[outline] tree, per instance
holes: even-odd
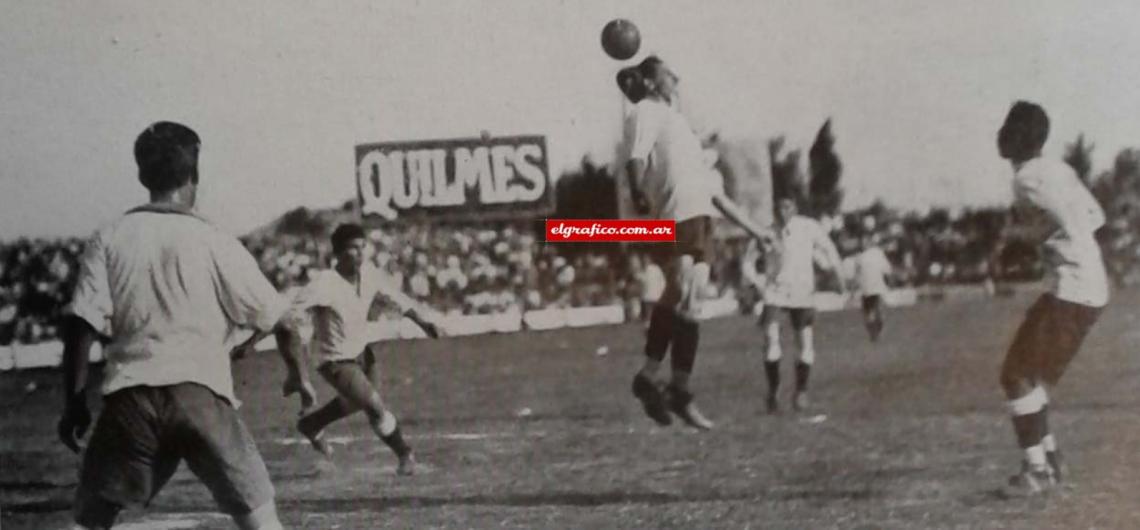
[[[555,218],[614,218],[618,217],[616,191],[616,181],[605,168],[597,166],[587,157],[582,160],[580,168],[561,175],[555,187]]]
[[[1072,167],[1082,181],[1086,186],[1091,185],[1090,178],[1092,166],[1091,153],[1095,145],[1086,143],[1082,132],[1074,142],[1066,145],[1063,160]]]
[[[843,197],[843,192],[839,185],[839,181],[842,173],[842,164],[834,149],[835,140],[831,130],[831,120],[829,117],[824,123],[819,130],[812,146],[809,151],[809,169],[810,173],[809,190],[809,198],[810,208],[814,216],[833,215],[837,213]]]
[[[772,182],[772,194],[775,201],[786,198],[792,198],[798,203],[802,203],[804,197],[799,167],[800,150],[793,150],[784,155],[783,151],[785,142],[784,135],[769,140],[768,145]]]
[[[1099,176],[1091,185],[1092,192],[1106,210],[1112,210],[1115,203],[1134,201],[1140,194],[1140,149],[1123,149],[1116,157],[1112,168]]]
[[[305,236],[311,233],[314,229],[314,225],[319,221],[316,216],[305,207],[298,207],[288,212],[281,217],[276,230],[280,234],[284,234],[298,236]]]

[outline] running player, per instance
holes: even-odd
[[[89,352],[94,340],[105,340],[104,405],[83,457],[74,515],[78,528],[110,529],[124,506],[148,503],[173,475],[183,459],[209,490],[220,508],[242,529],[280,529],[271,482],[263,461],[236,409],[229,353],[241,328],[271,329],[288,307],[238,240],[218,230],[195,214],[200,139],[192,129],[178,123],[158,122],[139,134],[134,149],[139,181],[150,193],[150,203],[132,210],[95,233],[85,248],[75,294],[63,320],[65,409],[57,429],[62,442],[78,453],[77,437],[82,437],[91,421],[86,395]]]
[[[838,276],[841,270],[840,257],[834,244],[818,222],[808,217],[799,215],[796,200],[787,196],[777,199],[775,238],[764,249],[767,285],[764,290],[764,307],[761,314],[760,325],[764,329],[765,359],[764,364],[768,385],[766,404],[769,413],[779,412],[778,392],[780,383],[780,363],[782,356],[780,341],[780,327],[777,317],[780,311],[787,312],[796,333],[799,355],[795,366],[795,390],[793,406],[797,411],[804,411],[809,405],[807,392],[810,373],[815,360],[813,325],[815,310],[815,255],[822,254],[826,259],[825,268]],[[843,289],[841,277],[838,283]]]
[[[624,94],[636,105],[632,118],[627,123],[630,141],[627,174],[632,199],[639,214],[676,221],[675,245],[657,245],[654,258],[661,262],[666,275],[666,288],[651,314],[645,349],[646,361],[633,379],[632,389],[648,415],[661,425],[671,424],[670,411],[692,426],[702,430],[712,429],[713,424],[697,409],[689,382],[694,367],[699,339],[698,315],[710,272],[713,219],[721,213],[757,237],[763,237],[762,230],[752,224],[740,210],[723,195],[723,181],[706,163],[700,142],[687,120],[677,108],[677,85],[680,78],[657,56],[649,56],[635,70],[625,69],[618,74],[617,81]],[[666,353],[671,349],[671,374],[669,383],[663,387],[658,374]]]
[[[1044,109],[1037,104],[1020,101],[1012,106],[998,134],[997,145],[1001,157],[1010,161],[1014,170],[1014,215],[1044,246],[1049,271],[1050,289],[1030,307],[1012,342],[1001,369],[1000,384],[1007,398],[1014,430],[1023,455],[1022,470],[1009,479],[1007,493],[1020,496],[1039,493],[1063,479],[1063,467],[1056,441],[1048,426],[1046,388],[1059,381],[1109,297],[1106,270],[1094,232],[1106,221],[1102,209],[1070,167],[1061,161],[1043,158],[1041,152],[1049,132],[1049,119]]]
[[[316,272],[294,298],[290,314],[278,327],[278,346],[291,359],[301,359],[298,325],[305,313],[311,313],[313,325],[312,347],[318,359],[318,371],[339,395],[320,408],[303,415],[297,425],[298,430],[325,456],[331,456],[331,449],[323,435],[327,426],[360,410],[364,411],[375,434],[395,453],[399,460],[397,472],[402,475],[414,474],[416,464],[411,447],[404,440],[396,417],[380,397],[381,375],[379,363],[369,344],[368,326],[378,304],[384,302],[392,303],[434,339],[439,336],[439,326],[426,308],[403,293],[399,286],[387,284],[382,271],[365,263],[366,238],[362,226],[355,224],[342,224],[332,233],[331,240],[335,261],[333,269]],[[297,378],[301,387],[309,384],[303,375]]]
[[[892,275],[892,265],[883,251],[876,243],[875,233],[867,232],[861,236],[862,251],[855,257],[855,275],[862,298],[862,308],[865,326],[870,336],[872,342],[876,342],[881,334],[884,325],[882,312],[883,298],[889,290],[887,281]]]

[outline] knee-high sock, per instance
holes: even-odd
[[[699,326],[698,322],[682,319],[675,319],[675,332],[671,356],[671,364],[674,375],[674,382],[683,386],[687,386],[688,375],[693,372],[700,338]]]
[[[377,416],[370,417],[370,424],[373,430],[384,443],[398,456],[402,456],[408,454],[411,450],[410,446],[404,440],[396,417],[389,410],[385,410]]]
[[[674,308],[667,305],[658,303],[654,308],[650,320],[644,352],[646,357],[659,363],[663,360],[674,338],[676,317]]]
[[[303,430],[309,433],[318,433],[324,430],[327,426],[356,412],[359,408],[352,405],[340,398],[334,398],[320,408],[306,415],[300,420],[300,424]]]
[[[1019,447],[1023,450],[1025,459],[1032,467],[1044,467],[1046,463],[1045,451],[1042,445],[1042,439],[1046,434],[1045,406],[1047,399],[1044,389],[1039,386],[1034,386],[1027,394],[1009,401],[1008,405],[1011,415],[1011,419]]]
[[[1044,450],[1047,454],[1056,452],[1058,448],[1055,437],[1051,431],[1048,420],[1049,407],[1047,405],[1042,408],[1041,413],[1042,423],[1041,421],[1043,435],[1042,438],[1041,443]]]
[[[776,396],[780,383],[780,362],[782,355],[780,343],[780,335],[779,324],[776,322],[770,322],[765,330],[765,356],[764,367],[768,385],[768,390],[769,396]]]
[[[780,383],[780,361],[778,360],[773,361],[765,360],[764,365],[765,372],[768,385],[768,392],[769,396],[774,396],[777,394]]]
[[[808,365],[814,364],[815,357],[814,342],[814,332],[813,327],[809,325],[797,331],[796,337],[799,348],[799,361]]]
[[[795,378],[796,392],[798,393],[807,392],[808,384],[812,365],[799,360],[795,365]]]
[[[800,349],[800,354],[795,366],[795,376],[796,392],[806,392],[810,376],[811,368],[814,363],[815,358],[814,341],[814,332],[812,326],[807,326],[797,332],[797,339]]]

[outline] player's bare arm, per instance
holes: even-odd
[[[271,334],[271,331],[255,330],[253,334],[247,339],[233,348],[230,355],[232,360],[238,360],[243,359],[256,351],[256,345]]]
[[[286,378],[282,387],[282,396],[287,397],[293,394],[298,394],[301,401],[301,407],[303,411],[310,409],[317,401],[317,396],[309,378],[307,356],[300,333],[297,327],[296,319],[282,319],[271,333],[275,336],[278,351],[287,369]]]
[[[841,294],[847,294],[847,288],[843,281],[842,270],[842,259],[834,243],[825,231],[821,229],[818,241],[816,243],[818,247],[822,249],[827,258],[830,270],[834,275]]]
[[[377,290],[375,301],[391,304],[397,308],[403,316],[411,320],[431,338],[438,338],[442,333],[442,324],[434,312],[427,310],[424,306],[394,287],[390,286],[383,286]]]
[[[641,188],[641,184],[644,180],[647,167],[646,161],[638,158],[632,158],[627,162],[626,169],[626,174],[633,204],[638,214],[643,215],[648,214],[651,210],[651,205],[647,196]]]
[[[717,194],[712,197],[712,202],[725,217],[747,231],[754,239],[762,241],[771,240],[773,236],[769,230],[759,226],[748,218],[747,214],[740,209],[741,208],[728,198],[720,194]]]
[[[58,434],[62,443],[74,452],[79,453],[78,440],[84,436],[91,422],[91,416],[86,397],[91,346],[98,338],[98,333],[82,318],[74,316],[65,316],[61,323],[64,346],[62,365],[64,377],[64,401],[63,412],[58,424]]]

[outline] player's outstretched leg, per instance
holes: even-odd
[[[699,345],[700,329],[699,319],[702,310],[704,293],[709,282],[710,268],[706,262],[696,262],[693,256],[685,254],[678,257],[678,265],[681,295],[674,323],[671,356],[672,377],[666,392],[666,401],[670,411],[691,426],[701,430],[713,429],[713,423],[703,415],[696,405],[689,383],[694,367]]]
[[[764,331],[764,366],[767,383],[766,407],[769,414],[775,414],[779,412],[778,392],[780,384],[780,362],[782,357],[779,324],[775,317],[778,308],[766,304],[762,311],[760,324]]]
[[[370,424],[373,430],[385,445],[389,447],[398,458],[397,475],[414,475],[416,468],[416,462],[412,448],[404,441],[397,417],[385,408],[377,415],[371,407],[368,411]]]
[[[416,462],[412,448],[404,440],[397,418],[385,405],[380,396],[380,390],[382,386],[382,373],[379,362],[373,349],[367,348],[362,356],[363,368],[372,391],[366,411],[368,412],[371,427],[384,444],[388,446],[398,458],[397,474],[406,476],[414,474],[416,469]]]
[[[1047,414],[1048,397],[1044,384],[1056,384],[1075,354],[1097,315],[1097,310],[1060,301],[1050,294],[1044,294],[1032,305],[1017,332],[1002,364],[1000,383],[1007,398],[1018,445],[1025,454],[1021,472],[1009,480],[1008,494],[1012,496],[1036,495],[1057,483],[1057,472],[1061,466],[1055,438],[1050,436]],[[1057,463],[1056,467],[1051,464],[1048,452],[1052,452],[1052,460]]]
[[[676,315],[671,304],[658,302],[655,306],[651,315],[644,353],[646,358],[643,365],[632,381],[632,392],[641,403],[646,414],[658,424],[664,426],[670,425],[672,421],[658,375],[661,365],[673,339]]]

